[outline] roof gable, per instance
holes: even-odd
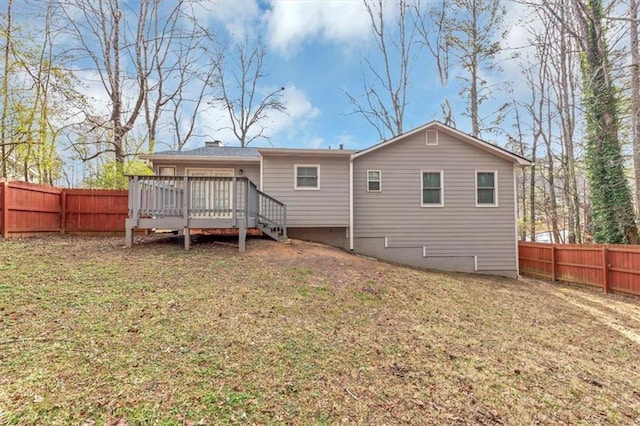
[[[532,165],[531,161],[514,153],[462,132],[452,127],[446,125],[438,121],[431,122],[390,139],[379,143],[354,154],[354,158],[366,155],[381,148],[403,140],[417,133],[429,130],[437,130],[450,135],[461,141],[509,161],[522,166]]]

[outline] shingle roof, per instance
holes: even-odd
[[[219,157],[232,157],[259,158],[260,156],[257,148],[249,147],[208,147],[207,146],[183,151],[168,151],[158,152],[148,155],[149,159],[155,156],[196,156]]]

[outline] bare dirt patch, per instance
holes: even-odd
[[[490,277],[421,271],[357,257],[334,248],[295,241],[284,245],[265,240],[250,240],[246,254],[238,254],[235,241],[200,236],[189,253],[183,250],[179,238],[166,237],[140,237],[133,249],[124,249],[120,238],[55,238],[0,241],[0,421],[12,424],[336,424],[631,424],[640,422],[640,344],[628,337],[640,333],[638,300],[602,295],[565,286]]]

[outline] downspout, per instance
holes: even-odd
[[[351,154],[350,158],[349,173],[349,244],[350,252],[354,250],[354,219],[353,196],[354,193],[353,188],[353,164],[354,154]]]
[[[260,164],[259,187],[260,191],[263,191],[264,193],[263,182],[263,157],[262,153],[258,153],[260,154]]]

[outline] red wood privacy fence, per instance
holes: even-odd
[[[520,274],[586,285],[600,287],[606,292],[612,291],[631,294],[640,295],[640,245],[594,245],[533,243],[518,242]]]
[[[34,235],[45,233],[83,233],[124,232],[126,219],[128,214],[128,191],[110,190],[66,189],[20,182],[0,182],[0,232],[3,237]]]

